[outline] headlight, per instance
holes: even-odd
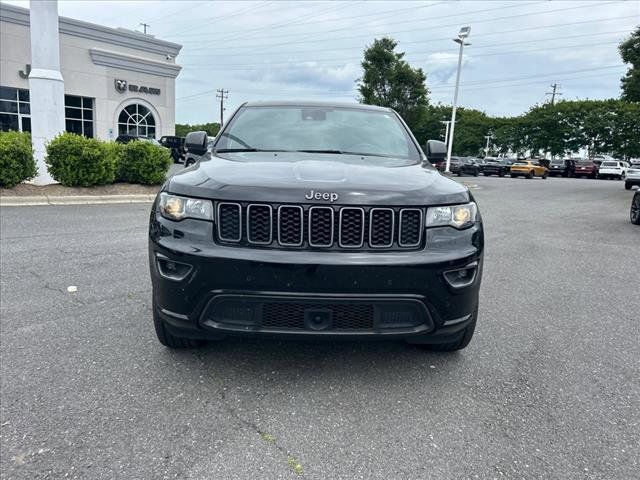
[[[207,200],[183,197],[162,192],[160,196],[159,208],[162,215],[168,219],[178,221],[187,218],[191,218],[207,220],[213,220],[213,205],[211,201]]]
[[[427,209],[426,227],[430,227],[451,226],[460,229],[466,228],[476,222],[477,216],[477,207],[474,201],[466,204],[451,206],[432,207]]]

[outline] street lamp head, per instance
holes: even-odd
[[[462,26],[458,34],[458,38],[462,40],[468,37],[470,33],[470,26]]]

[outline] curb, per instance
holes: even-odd
[[[4,196],[0,197],[0,207],[27,206],[41,206],[50,205],[54,206],[71,205],[87,205],[110,204],[145,203],[152,203],[157,194],[135,194],[133,195],[103,195],[99,196],[89,195],[65,196],[47,196],[43,195],[37,196],[25,196],[21,197],[15,196]]]

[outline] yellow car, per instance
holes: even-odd
[[[518,160],[511,166],[510,171],[510,176],[513,178],[520,176],[523,176],[529,179],[539,175],[542,179],[546,179],[548,175],[548,169],[544,166],[532,161],[528,160]]]

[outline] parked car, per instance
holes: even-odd
[[[132,141],[142,141],[154,144],[154,145],[161,146],[158,141],[151,137],[138,136],[132,135],[122,134],[117,137],[115,141],[118,143],[126,144]]]
[[[549,175],[554,176],[559,175],[565,177],[569,177],[574,176],[576,163],[574,159],[554,159],[550,162],[549,169]]]
[[[450,167],[449,169],[452,174],[458,174],[461,162],[461,158],[452,156],[450,162]],[[445,161],[445,165],[446,167],[446,163]]]
[[[170,149],[172,158],[175,163],[180,163],[184,162],[185,158],[184,143],[184,137],[172,136],[161,136],[159,143],[166,148]]]
[[[630,219],[632,223],[636,225],[640,225],[640,190],[637,190],[634,195],[632,201],[630,211]]]
[[[471,341],[476,323],[482,269],[484,242],[482,221],[471,190],[428,166],[418,143],[398,114],[389,108],[353,104],[274,102],[249,103],[242,104],[224,125],[215,142],[211,161],[202,161],[173,175],[163,186],[152,207],[149,226],[149,258],[152,283],[152,314],[158,341],[171,348],[194,347],[204,340],[234,336],[307,338],[381,338],[403,340],[441,351],[461,350]],[[206,132],[190,132],[184,142],[189,152],[200,155],[207,153]],[[441,158],[446,150],[443,142],[434,142],[427,152]]]
[[[599,167],[598,178],[608,179],[616,179],[621,180],[625,178],[627,171],[628,165],[627,167],[626,162],[618,161],[612,161],[608,160],[602,162]]]
[[[482,170],[483,175],[487,176],[496,175],[503,177],[510,173],[510,169],[513,162],[509,159],[486,158]]]
[[[458,176],[466,175],[472,175],[477,177],[481,171],[481,166],[476,158],[468,157],[460,158],[457,170]]]
[[[518,160],[511,166],[510,171],[510,176],[513,178],[520,176],[523,176],[529,179],[533,178],[536,176],[546,179],[548,175],[548,169],[545,167],[537,163],[530,160]]]
[[[599,168],[597,164],[590,160],[581,160],[581,161],[576,162],[575,174],[574,172],[575,177],[586,177],[594,179],[597,178]]]
[[[626,173],[625,182],[625,189],[629,190],[635,185],[640,186],[640,164],[636,165],[638,166],[633,166],[628,169]]]

